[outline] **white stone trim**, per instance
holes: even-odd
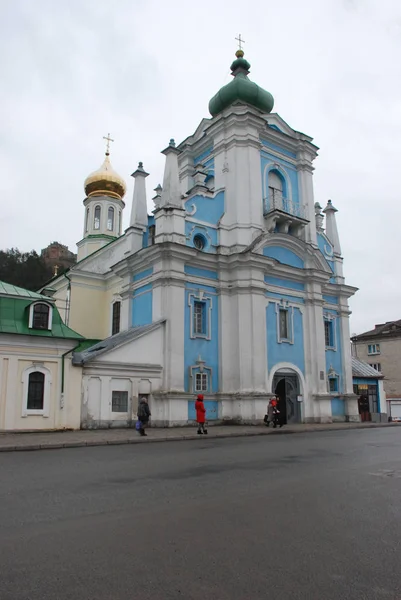
[[[283,299],[275,302],[276,319],[277,331],[277,341],[279,344],[284,343],[294,344],[294,306],[288,301]],[[288,318],[287,327],[290,337],[286,338],[281,338],[280,329],[280,310],[284,310],[287,311]]]
[[[53,307],[50,303],[45,301],[46,300],[38,300],[34,302],[29,306],[29,320],[28,327],[33,330],[33,321],[34,307],[39,304],[43,304],[45,305],[49,308],[48,323],[47,330],[51,330],[52,328]],[[43,332],[43,329],[38,329],[38,331],[42,330]]]
[[[326,374],[327,386],[327,392],[332,395],[335,396],[340,396],[340,375],[330,364],[330,367],[327,372]],[[337,382],[337,390],[335,391],[331,391],[330,388],[330,379],[335,379]]]
[[[34,365],[26,369],[25,369],[22,375],[23,392],[22,397],[22,410],[21,417],[27,417],[32,415],[36,415],[44,417],[49,417],[50,413],[50,407],[51,387],[52,381],[51,372],[46,368],[40,365]],[[45,377],[43,405],[43,410],[28,410],[27,406],[29,383],[29,375],[35,372],[39,372],[43,373]]]
[[[288,201],[292,202],[292,188],[290,180],[288,174],[284,168],[278,162],[271,161],[265,165],[263,173],[263,201],[268,197],[268,174],[271,170],[275,170],[284,178],[286,185],[287,193],[285,197]]]
[[[188,299],[190,322],[190,338],[193,339],[198,338],[202,338],[211,341],[212,320],[212,307],[213,303],[212,298],[206,291],[200,290],[198,294],[194,293],[188,293]],[[195,333],[193,325],[194,315],[194,301],[205,302],[206,304],[206,333],[204,334]],[[193,300],[191,303],[191,297]],[[207,301],[209,304],[207,307]]]
[[[272,390],[272,386],[275,374],[279,371],[283,371],[283,374],[294,374],[298,375],[299,379],[300,387],[300,393],[306,401],[308,392],[304,376],[302,372],[298,367],[291,363],[282,362],[278,363],[271,368],[268,379],[268,390]]]
[[[197,364],[189,366],[189,388],[194,394],[201,393],[201,390],[196,390],[196,374],[207,374],[207,389],[205,393],[211,393],[212,382],[212,378],[213,372],[211,367],[206,367],[201,359],[199,359]]]
[[[337,351],[337,342],[336,321],[339,315],[334,315],[334,314],[323,311],[323,320],[331,322],[332,324],[333,345],[329,346],[326,345],[326,340],[324,340],[325,342],[325,348],[326,350]]]

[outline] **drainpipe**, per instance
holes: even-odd
[[[68,327],[69,321],[70,305],[71,285],[71,280],[69,276],[68,277],[67,272],[63,272],[65,273],[63,274],[68,281],[67,294],[66,298],[65,315],[65,323]]]
[[[60,408],[64,408],[64,397],[65,375],[65,357],[69,354],[73,352],[80,346],[82,342],[78,344],[73,348],[62,354],[61,357],[62,362],[61,365],[61,391],[60,404]]]

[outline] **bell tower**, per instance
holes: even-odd
[[[121,235],[122,225],[122,212],[125,206],[123,199],[126,191],[126,185],[124,180],[113,168],[110,161],[110,142],[114,141],[109,134],[103,138],[106,140],[105,158],[100,168],[89,175],[84,182],[84,186],[86,197],[83,202],[85,210],[83,238],[78,243],[78,261],[88,256],[111,241]]]

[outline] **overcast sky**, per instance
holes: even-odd
[[[74,0],[63,2],[52,0],[3,0],[0,28],[0,103],[2,122],[0,134],[1,248],[40,249],[55,239],[75,250],[83,229],[83,180],[103,161],[104,145],[102,136],[110,132],[115,141],[111,153],[112,165],[128,182],[124,225],[128,224],[133,182],[130,176],[140,159],[148,172],[149,210],[154,187],[162,181],[164,158],[160,153],[172,136],[179,142],[193,132],[202,118],[208,116],[208,100],[231,78],[229,67],[233,59],[239,31],[245,40],[245,55],[251,64],[250,78],[274,94],[276,111],[294,128],[311,135],[320,149],[315,165],[315,199],[324,206],[329,197],[336,206],[347,282],[361,289],[352,301],[352,332],[361,332],[383,321],[401,318],[400,248],[401,198],[399,179],[401,164],[401,1],[397,0],[246,0],[204,0],[200,4],[177,0]]]

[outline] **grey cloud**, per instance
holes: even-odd
[[[397,0],[378,3],[373,0],[304,0],[290,0],[273,4],[260,0],[232,1],[228,10],[225,0],[206,0],[194,10],[185,0],[110,1],[74,0],[64,3],[47,0],[18,0],[9,5],[0,25],[1,76],[0,105],[4,119],[0,135],[1,246],[39,249],[55,238],[73,248],[83,232],[83,182],[87,174],[101,165],[104,150],[102,136],[110,131],[115,140],[112,149],[112,164],[128,181],[127,205],[131,202],[132,186],[129,175],[141,159],[149,173],[148,196],[163,176],[163,157],[159,154],[171,136],[179,141],[191,133],[207,113],[208,101],[221,85],[230,81],[229,68],[236,47],[234,39],[240,30],[245,40],[245,55],[251,63],[251,78],[271,91],[275,97],[275,110],[293,127],[313,136],[320,150],[315,173],[315,196],[323,205],[329,197],[337,207],[347,283],[361,288],[352,302],[352,330],[358,332],[384,320],[400,318],[401,292],[394,270],[399,248],[400,195],[398,182],[401,130],[401,59],[400,38],[401,8]]]

